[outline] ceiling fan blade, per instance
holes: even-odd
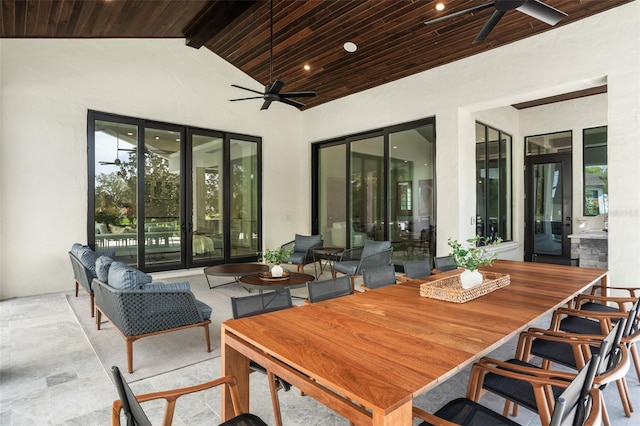
[[[275,81],[266,87],[266,89],[265,93],[268,94],[279,94],[283,87],[284,87],[286,83],[280,80],[275,80]]]
[[[457,12],[437,18],[424,22],[425,25],[430,25],[441,22],[460,16],[473,13],[494,6],[495,2],[491,2],[485,4],[469,8],[465,10]]]
[[[314,97],[318,94],[314,91],[307,91],[303,92],[290,92],[280,93],[280,96],[283,97],[295,98],[300,97]]]
[[[264,97],[262,96],[256,96],[254,97],[240,98],[234,99],[229,100],[231,101],[239,101],[255,99],[261,99]]]
[[[233,87],[234,87],[249,91],[260,95],[263,95],[263,92],[261,92],[251,89],[237,85],[233,84],[230,85]]]
[[[494,28],[500,20],[505,14],[506,12],[496,10],[485,24],[478,35],[476,37],[473,42],[474,44],[479,42],[484,41],[489,34]]]
[[[294,100],[289,99],[285,97],[281,97],[279,100],[280,102],[299,108],[299,109],[305,106],[306,105],[302,103]]]
[[[537,0],[527,0],[523,5],[518,7],[517,10],[546,23],[552,26],[556,24],[565,17],[567,16],[567,14]]]
[[[263,104],[261,108],[261,110],[267,110],[269,107],[272,101],[271,99],[266,99]]]

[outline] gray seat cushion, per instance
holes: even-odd
[[[299,253],[301,252],[293,252],[289,257],[289,262],[295,264],[299,264],[304,263],[305,259],[305,252]]]
[[[360,262],[359,260],[350,260],[348,261],[342,261],[334,263],[334,269],[342,273],[349,275],[355,275]]]

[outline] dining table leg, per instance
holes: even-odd
[[[386,426],[409,425],[413,425],[412,410],[412,398],[409,397],[405,402],[398,406],[391,412],[384,413],[373,410],[372,415],[372,426]]]
[[[226,344],[226,332],[223,327],[221,335],[221,375],[231,375],[236,377],[239,401],[239,408],[244,413],[248,413],[250,408],[249,393],[249,359],[241,353],[230,346]],[[229,391],[226,386],[222,396],[222,404],[221,417],[222,421],[227,421],[235,416],[235,412]]]

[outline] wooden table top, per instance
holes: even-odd
[[[601,279],[606,280],[607,271],[566,266],[507,261],[496,261],[493,267],[481,269],[510,274],[511,284],[475,300],[460,304],[419,297],[419,283],[461,272],[453,271],[438,274],[421,281],[412,280],[376,290],[253,317],[226,321],[222,326],[224,332],[234,335],[253,348],[267,354],[310,377],[314,380],[383,416],[425,391],[434,387],[517,334],[542,316],[561,306]]]

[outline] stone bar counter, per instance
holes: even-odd
[[[572,259],[578,259],[580,267],[604,269],[608,269],[608,232],[597,230],[591,230],[569,235],[571,242],[571,255]]]

